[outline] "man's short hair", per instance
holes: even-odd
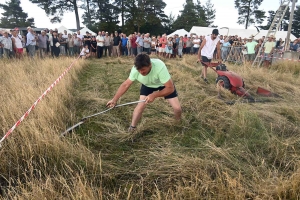
[[[143,68],[144,67],[149,67],[151,64],[150,57],[146,54],[142,53],[142,54],[137,55],[135,59],[135,62],[134,63],[137,70],[139,70]]]

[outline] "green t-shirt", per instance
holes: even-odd
[[[135,81],[136,80],[148,87],[153,88],[157,88],[162,86],[171,79],[171,77],[166,66],[163,61],[162,61],[159,59],[151,59],[151,61],[152,67],[150,73],[145,76],[141,75],[138,71],[135,66],[133,66],[130,73],[129,78],[131,81]]]
[[[272,48],[276,46],[274,42],[271,42],[267,41],[264,46],[265,47],[265,51],[263,52],[268,53],[270,53],[272,49]]]
[[[258,43],[254,41],[246,43],[246,45],[244,45],[248,48],[247,49],[248,54],[255,54],[255,47]]]

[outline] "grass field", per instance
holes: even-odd
[[[113,96],[119,85],[128,77],[133,61],[129,58],[80,60],[60,82],[5,141],[0,150],[0,181],[1,185],[0,198],[5,199],[229,199],[300,199],[300,101],[299,76],[300,64],[292,62],[275,64],[269,69],[229,65],[229,69],[235,71],[243,77],[248,91],[256,97],[256,88],[260,86],[278,94],[283,98],[270,98],[268,103],[243,104],[239,98],[223,90],[222,95],[226,101],[236,101],[235,105],[228,105],[217,97],[217,89],[214,81],[217,75],[209,69],[208,79],[211,84],[206,84],[200,79],[201,67],[195,61],[196,57],[188,56],[181,59],[165,60],[179,94],[179,98],[183,109],[182,123],[174,123],[172,116],[172,109],[165,100],[161,98],[148,105],[135,133],[127,132],[134,106],[126,106],[114,109],[104,114],[90,119],[62,139],[59,134],[70,126],[77,123],[83,117],[105,110],[105,105]],[[55,60],[49,59],[41,61],[4,62],[1,66],[1,105],[2,113],[0,123],[4,134],[24,113],[41,94],[71,63],[71,59],[63,58]],[[120,104],[138,100],[140,83],[135,83],[120,100]]]

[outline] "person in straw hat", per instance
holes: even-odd
[[[263,50],[264,54],[263,55],[264,65],[265,67],[269,67],[271,63],[271,57],[273,52],[275,48],[275,44],[273,40],[274,38],[273,34],[272,36],[271,34],[268,38],[268,40],[265,44]]]
[[[245,46],[247,50],[246,59],[247,61],[252,63],[254,61],[255,57],[255,49],[257,48],[258,44],[257,42],[253,40],[253,35],[252,35],[248,38],[248,42],[245,45]]]

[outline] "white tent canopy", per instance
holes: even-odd
[[[258,35],[256,29],[233,29],[229,28],[229,32],[228,33],[228,29],[224,29],[218,28],[220,35],[229,35],[237,35],[242,38],[248,38],[252,35],[256,35],[255,38],[256,39],[262,38],[262,36],[266,36],[268,31],[269,30],[260,30],[260,32]],[[209,35],[211,34],[213,29],[215,29],[216,28],[209,27],[205,27],[193,26],[191,30],[190,29],[190,33],[194,33],[198,35]],[[283,42],[284,41],[287,35],[287,31],[277,31],[275,35],[276,39],[282,38]],[[294,41],[296,38],[292,33],[290,37],[291,41]]]
[[[176,34],[179,36],[183,36],[187,34],[188,36],[189,33],[184,29],[181,29],[177,30],[169,35],[168,34],[168,38],[170,36],[174,36]]]
[[[67,32],[67,34],[71,33],[72,35],[73,32],[69,30],[64,26],[60,26],[58,29],[58,33],[64,33],[65,29]]]
[[[85,27],[81,29],[80,32],[81,35],[86,35],[86,33],[87,31],[93,35],[96,36],[94,35],[98,35],[97,34],[86,27]]]

